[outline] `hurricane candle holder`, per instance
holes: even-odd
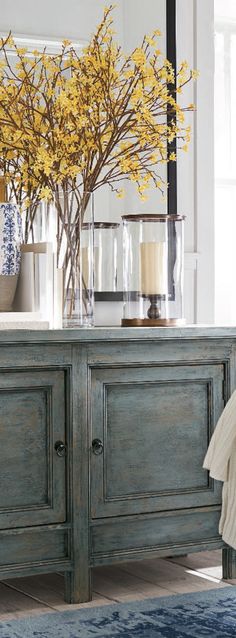
[[[114,222],[104,222],[94,222],[94,285],[95,293],[112,293],[117,291],[117,266],[118,244],[118,231],[121,224]]]
[[[181,325],[185,323],[183,316],[183,227],[184,217],[179,215],[152,214],[123,215],[122,219],[123,223],[123,272],[124,308],[122,326],[169,326]]]

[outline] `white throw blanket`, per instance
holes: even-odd
[[[226,543],[236,550],[236,392],[235,390],[230,399],[227,403],[219,419],[209,445],[207,453],[204,460],[203,467],[210,470],[210,476],[215,479],[223,482],[222,501],[222,509],[219,527],[219,532]]]

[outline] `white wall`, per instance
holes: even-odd
[[[105,4],[104,0],[40,0],[37,2],[33,0],[1,0],[0,4],[1,20],[1,31],[7,32],[10,30],[15,34],[23,34],[44,36],[46,39],[53,38],[87,39],[100,21]],[[116,12],[116,28],[119,33],[119,25],[123,22],[118,18],[122,12],[122,3],[118,2]]]
[[[159,29],[162,35],[158,40],[158,47],[166,56],[166,0],[136,0],[126,0],[124,3],[123,19],[124,31],[124,47],[128,52],[135,48],[142,40],[144,35],[150,33],[155,29]],[[162,199],[160,191],[153,188],[148,191],[148,201],[142,202],[139,197],[135,185],[128,183],[126,187],[126,195],[124,203],[125,209],[129,213],[144,212],[155,212],[166,213],[166,204]],[[166,166],[160,166],[160,173],[166,182],[167,177]]]
[[[178,60],[187,59],[193,68],[198,69],[200,74],[197,82],[188,89],[189,101],[196,104],[196,112],[189,117],[193,132],[192,142],[188,155],[179,155],[178,162],[178,209],[180,213],[186,214],[185,261],[185,289],[187,316],[190,321],[201,323],[214,323],[214,0],[177,0],[177,44]]]
[[[190,102],[194,101],[197,107],[196,113],[188,116],[193,125],[193,139],[189,153],[179,155],[178,168],[178,212],[186,215],[185,234],[185,314],[188,322],[210,323],[214,321],[214,250],[213,151],[213,85],[214,53],[213,32],[214,0],[177,0],[177,18],[178,22],[177,37],[178,60],[187,59],[191,66],[199,69],[200,77],[193,91],[193,85],[187,89],[184,99]],[[1,31],[6,32],[10,30],[16,35],[22,34],[58,39],[66,37],[76,40],[87,40],[101,19],[105,0],[69,0],[63,2],[56,0],[41,0],[37,2],[30,0],[1,0]],[[138,45],[144,34],[159,27],[163,33],[161,48],[165,51],[165,0],[117,0],[114,13],[117,36],[127,51]],[[96,195],[96,216],[99,220],[112,218],[118,220],[124,212],[152,211],[165,212],[165,205],[161,202],[159,193],[152,191],[148,203],[141,203],[133,188],[128,185],[126,199],[119,200],[107,189],[102,193]]]
[[[228,324],[235,325],[236,317],[236,291],[235,282],[236,260],[235,242],[236,230],[236,170],[235,155],[236,133],[235,117],[236,107],[236,78],[235,74],[236,58],[236,0],[215,0],[215,28],[216,32],[215,43],[215,252],[216,256],[215,263],[215,310],[216,320],[221,324]]]

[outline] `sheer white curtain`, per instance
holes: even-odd
[[[236,4],[235,0],[215,0],[215,279],[216,283],[215,298],[215,306],[216,322],[236,324]]]

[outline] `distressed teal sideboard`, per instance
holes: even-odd
[[[224,546],[217,532],[221,506],[221,484],[217,484],[201,466],[211,435],[225,403],[236,386],[236,328],[187,327],[183,328],[99,328],[83,330],[34,331],[10,330],[0,332],[0,579],[56,571],[65,572],[65,599],[70,602],[82,602],[91,599],[91,567],[120,561],[173,555],[223,547],[224,577],[236,577],[235,552]]]

